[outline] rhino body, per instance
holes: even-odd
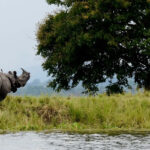
[[[27,82],[30,78],[30,73],[29,73],[23,69],[21,70],[23,71],[22,74],[19,76],[18,77],[16,71],[12,72],[10,72],[10,71],[6,74],[2,72],[0,72],[0,101],[4,100],[8,93],[12,92],[16,92],[18,88],[23,87],[25,86]]]

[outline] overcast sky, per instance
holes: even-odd
[[[47,72],[43,72],[41,66],[42,62],[42,58],[40,56],[36,56],[36,45],[37,45],[35,33],[36,35],[36,32],[38,23],[42,21],[47,15],[48,14],[53,12],[57,9],[53,6],[51,6],[46,3],[46,0],[0,0],[0,69],[1,67],[5,73],[9,70],[14,70],[18,71],[19,74],[20,72],[20,68],[22,67],[26,69],[27,71],[31,72],[31,76],[32,76],[31,80],[33,80],[37,78],[41,78],[41,80],[47,80],[46,73]]]

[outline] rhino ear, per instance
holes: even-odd
[[[11,71],[7,71],[9,72],[7,73],[12,75],[12,72]]]
[[[15,71],[13,71],[14,77],[17,78],[17,72]]]

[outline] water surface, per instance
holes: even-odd
[[[89,134],[91,135],[85,134],[82,135],[78,134],[73,134],[55,133],[51,133],[47,134],[43,133],[25,132],[20,132],[22,133],[0,135],[0,150],[76,150],[80,149],[87,150],[144,150],[149,150],[150,148],[150,135],[142,136],[144,135],[129,135],[121,134],[123,135],[110,136],[103,134]]]

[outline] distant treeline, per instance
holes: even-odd
[[[82,93],[84,90],[81,83],[77,87],[67,91],[62,90],[62,91],[58,93],[51,88],[49,87],[47,87],[47,82],[41,82],[40,79],[37,79],[27,84],[24,88],[20,88],[14,95],[25,95],[38,96],[43,94],[43,95],[47,94],[45,95],[72,95],[79,96],[83,95]],[[129,79],[129,82],[132,88],[133,89],[128,89],[126,88],[123,90],[128,91],[132,91],[130,92],[135,93],[136,89],[136,86],[133,80],[131,79]],[[99,93],[103,93],[107,90],[105,88],[108,84],[108,82],[106,82],[104,83],[99,85]],[[115,79],[114,80],[115,82]]]

